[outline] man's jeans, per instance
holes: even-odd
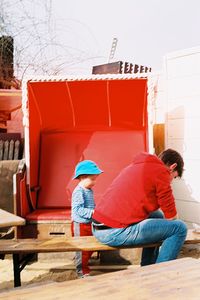
[[[145,244],[149,244],[158,242],[163,241],[162,245],[159,250],[158,248],[144,248],[142,254],[141,266],[172,260],[176,259],[185,240],[187,233],[187,228],[184,222],[180,220],[170,220],[164,219],[161,211],[154,211],[149,217],[149,218],[138,223],[129,226],[125,228],[112,228],[100,230],[93,228],[93,234],[101,243],[106,244],[112,246],[123,246]]]

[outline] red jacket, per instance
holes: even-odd
[[[175,200],[174,199],[170,183],[170,173],[162,161],[154,155],[146,153],[140,153],[131,164],[121,171],[119,175],[115,179],[97,204],[92,218],[111,227],[117,228],[126,227],[131,224],[141,221],[147,218],[151,212],[161,208],[166,218],[173,218],[176,214]]]

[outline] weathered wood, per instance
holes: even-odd
[[[18,160],[20,155],[21,143],[21,137],[19,133],[0,133],[0,160]]]
[[[158,156],[165,148],[165,126],[162,122],[161,124],[154,124],[153,129],[153,141],[155,152]]]
[[[15,141],[14,152],[14,160],[20,159],[19,158],[20,145],[20,141],[18,140]]]
[[[8,160],[12,160],[13,159],[14,149],[14,140],[11,140],[9,144],[9,151],[8,156]]]
[[[6,211],[1,209],[0,210],[0,227],[17,226],[26,224],[25,223],[25,219],[22,218]]]
[[[91,276],[83,279],[60,282],[48,283],[20,288],[4,292],[0,294],[0,299],[4,299],[11,300],[15,299],[26,300],[45,299],[52,300],[56,299],[59,300],[63,299],[84,300],[94,299],[103,300],[127,300],[131,299],[146,300],[152,299],[157,300],[189,300],[198,300],[200,293],[199,276],[200,264],[200,260],[189,258],[180,259],[135,269],[134,266],[129,266],[126,270],[108,273],[98,276]]]
[[[39,223],[31,222],[27,222],[26,226],[22,227],[20,227],[20,231],[21,235],[16,236],[16,238],[22,238],[20,237],[27,238],[35,238],[44,240],[45,239],[49,239],[55,237],[67,238],[67,237],[71,236],[71,224],[70,220],[57,220],[49,221],[47,224],[46,220],[44,221],[45,222],[41,221]]]
[[[4,141],[0,140],[0,160],[3,160],[3,142]]]
[[[4,149],[3,156],[3,160],[8,160],[9,145],[9,141],[7,139],[4,143]]]
[[[84,237],[77,237],[59,238],[55,238],[43,240],[37,239],[24,239],[2,240],[0,244],[0,254],[12,254],[13,258],[14,282],[14,286],[16,287],[21,285],[21,281],[20,274],[23,269],[31,258],[34,253],[41,253],[60,252],[83,251],[95,251],[114,250],[122,248],[133,248],[158,246],[162,243],[142,245],[137,245],[126,247],[112,247],[105,245],[101,243],[93,236],[86,236]],[[200,234],[194,233],[190,230],[187,237],[185,243],[200,243]],[[22,259],[19,257],[22,256]]]
[[[125,248],[136,248],[147,247],[158,246],[162,243],[157,243],[153,244],[128,246],[124,247],[123,246],[117,247],[112,247],[105,245],[101,243],[93,236],[85,236],[83,237],[67,237],[61,238],[62,237],[57,238],[38,240],[40,239],[24,239],[2,240],[0,244],[0,253],[4,254],[21,253],[38,253],[59,252],[84,251],[98,251],[113,250]],[[189,244],[200,243],[200,234],[192,232],[193,231],[189,229],[185,244]]]

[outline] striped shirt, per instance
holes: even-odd
[[[71,217],[72,221],[74,221],[80,223],[90,223],[92,220],[92,214],[93,210],[95,207],[93,192],[93,190],[92,189],[88,189],[83,187],[78,184],[74,190],[72,194],[72,206]]]

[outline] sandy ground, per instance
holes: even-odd
[[[71,280],[75,279],[79,280],[81,279],[77,279],[72,258],[65,259],[56,259],[52,258],[48,259],[39,258],[39,260],[26,266],[24,270],[21,272],[21,276],[22,286],[34,284],[43,284],[54,281],[58,282]],[[0,293],[6,290],[13,288],[13,272],[12,259],[7,255],[4,260],[0,260]],[[94,258],[91,263],[91,275],[94,276],[107,272],[116,271],[122,269],[129,267],[128,266],[116,264],[117,265],[100,265],[98,260]],[[200,260],[200,249],[196,248],[184,247],[181,252],[179,257],[192,257]],[[140,268],[139,264],[140,256],[137,252],[137,258],[135,258],[134,264],[136,268]]]
[[[33,284],[43,284],[47,282],[51,282],[55,281],[58,282],[72,280],[76,279],[79,280],[76,275],[73,259],[72,257],[63,259],[64,258],[59,259],[52,256],[48,259],[39,257],[37,261],[27,265],[21,272],[21,282],[22,286],[25,286]],[[0,293],[7,290],[12,289],[14,285],[13,280],[13,269],[12,260],[11,256],[6,256],[4,260],[0,260]],[[98,259],[94,257],[91,261],[90,265],[91,271],[91,276],[95,276],[107,272],[111,272],[121,270],[127,268],[127,265],[101,265]],[[134,267],[139,268],[139,264]]]
[[[50,262],[42,261],[38,261],[26,266],[24,270],[22,270],[21,274],[21,278],[22,286],[28,285],[34,283],[42,283],[54,281],[64,281],[74,279],[76,278],[76,274],[70,261],[70,265],[62,261],[48,261]],[[1,275],[0,284],[0,292],[4,291],[8,289],[13,288],[13,272],[12,259],[6,258],[0,262],[0,277]]]

